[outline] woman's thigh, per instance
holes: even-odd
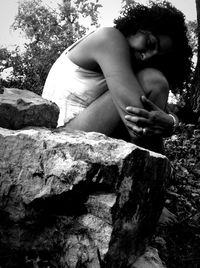
[[[113,137],[114,133],[119,132],[119,128],[118,127],[119,125],[123,126],[124,129],[125,127],[122,122],[118,112],[113,102],[111,95],[109,91],[104,92],[99,98],[94,101],[78,115],[72,120],[68,123],[65,126],[66,129],[73,129],[80,130],[88,132],[93,131],[102,133],[106,135],[111,136]]]
[[[97,99],[94,101],[85,109],[65,126],[66,129],[71,129],[80,130],[88,132],[93,131],[102,133],[109,136],[123,139],[129,141],[129,135],[127,130],[124,124],[121,119],[119,114],[113,102],[111,94],[108,90]],[[166,80],[162,74],[158,70],[148,68],[141,71],[137,74],[137,78],[139,82],[144,90],[144,94],[152,100],[152,101],[163,109],[167,101],[168,89]],[[162,105],[159,104],[160,100],[162,100]]]

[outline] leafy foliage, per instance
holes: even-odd
[[[166,140],[166,153],[172,164],[174,171],[174,177],[168,190],[167,194],[166,207],[177,216],[177,222],[171,226],[159,226],[156,236],[154,239],[156,246],[160,252],[161,259],[165,261],[168,268],[193,268],[200,267],[200,260],[199,256],[200,246],[200,169],[200,129],[195,129],[194,125],[181,125],[176,134],[170,138]]]
[[[49,6],[44,6],[41,0],[38,1],[34,0],[25,0],[20,5],[15,21],[13,25],[14,29],[20,29],[25,36],[27,40],[24,51],[20,52],[18,48],[15,52],[15,58],[8,54],[9,62],[8,66],[14,66],[13,75],[16,79],[12,79],[9,83],[10,86],[14,86],[20,88],[25,88],[39,94],[41,93],[45,81],[50,68],[62,51],[79,38],[84,35],[88,28],[83,25],[85,19],[90,20],[88,25],[97,26],[98,24],[98,10],[101,6],[98,2],[98,0],[83,0],[85,1],[77,0],[63,0],[62,4],[59,5],[58,11],[53,11]],[[0,60],[2,60],[1,54],[3,54],[5,49],[0,53]]]
[[[187,23],[188,31],[189,39],[191,47],[192,47],[193,51],[195,54],[196,56],[197,54],[198,38],[197,23],[196,21],[190,21]]]
[[[196,0],[195,2],[196,2],[197,20],[197,26],[196,31],[198,40],[197,43],[198,43],[197,50],[197,62],[194,73],[192,84],[190,90],[190,97],[188,97],[189,103],[193,110],[198,114],[198,115],[200,119],[200,90],[199,92],[200,84],[200,23],[200,2]]]

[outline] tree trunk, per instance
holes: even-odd
[[[197,60],[197,64],[195,70],[193,82],[191,88],[191,95],[190,102],[191,100],[191,105],[194,111],[200,116],[200,0],[196,0],[197,19],[198,35],[198,45]]]

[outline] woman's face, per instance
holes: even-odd
[[[154,56],[158,55],[162,55],[166,53],[172,49],[173,44],[172,40],[169,36],[165,35],[160,35],[156,36],[151,33],[152,32],[146,31],[141,31],[143,30],[139,31],[134,35],[129,36],[127,39],[131,48],[133,52],[133,55],[136,60],[142,61],[144,62],[150,59]]]

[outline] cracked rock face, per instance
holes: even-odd
[[[170,175],[170,165],[166,157],[141,148],[126,142],[109,138],[104,135],[96,133],[54,131],[38,128],[15,131],[1,128],[0,133],[0,216],[1,220],[0,227],[0,257],[0,267],[29,267],[35,263],[44,267],[70,267],[89,267],[93,268],[107,267],[111,268],[130,267],[144,251],[149,238],[152,235],[163,206],[163,200],[165,187]],[[7,257],[10,253],[11,259]]]
[[[41,127],[54,128],[57,126],[57,122],[59,113],[59,108],[55,103],[51,102],[32,92],[27,90],[22,90],[14,88],[4,88],[0,94],[0,127],[11,129],[21,129],[28,126],[34,126]]]

